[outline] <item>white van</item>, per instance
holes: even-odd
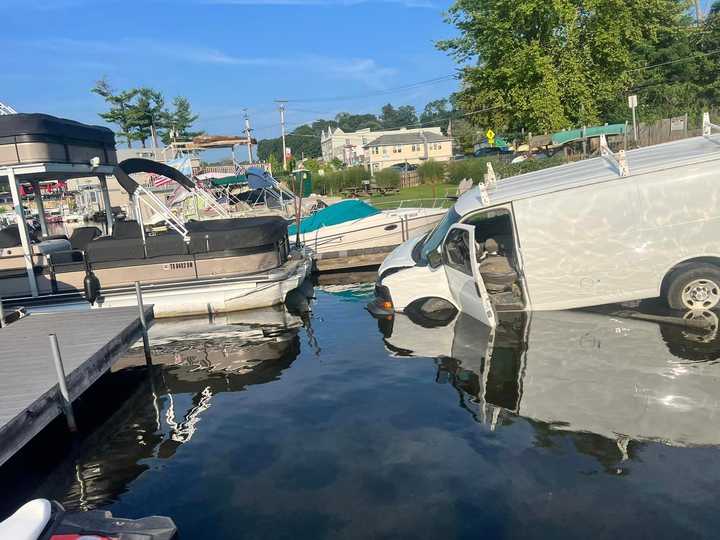
[[[711,123],[706,119],[706,135],[613,155],[602,142],[604,156],[501,180],[490,187],[478,186],[462,196],[430,234],[404,242],[385,259],[379,270],[375,301],[368,308],[378,314],[448,303],[493,327],[497,310],[558,310],[662,296],[673,309],[714,309],[720,301],[720,136],[710,134]]]

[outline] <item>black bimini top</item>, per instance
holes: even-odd
[[[131,158],[121,162],[116,166],[113,174],[123,188],[132,196],[139,185],[128,175],[140,172],[159,174],[177,182],[189,191],[195,188],[193,182],[177,169],[162,163],[151,160],[140,158]]]
[[[18,113],[7,115],[0,115],[0,144],[23,142],[57,142],[70,143],[74,141],[80,143],[92,142],[96,145],[115,147],[115,139],[113,131],[105,127],[85,124],[71,120],[40,113]]]

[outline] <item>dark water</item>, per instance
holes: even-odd
[[[712,334],[592,313],[566,312],[506,315],[495,333],[462,315],[444,324],[402,316],[378,322],[363,309],[372,288],[365,286],[329,286],[317,292],[310,321],[274,309],[212,321],[192,320],[158,323],[153,330],[155,373],[148,378],[137,349],[84,401],[86,433],[75,443],[56,444],[50,436],[4,470],[3,514],[29,496],[56,498],[72,509],[106,508],[121,516],[168,515],[176,520],[183,538],[483,538],[635,537],[640,538],[715,537],[719,528],[720,446],[720,344]],[[40,471],[32,470],[32,458],[52,462]],[[31,480],[17,480],[26,471]]]

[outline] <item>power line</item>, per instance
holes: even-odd
[[[652,69],[664,66],[696,59],[713,55],[720,54],[720,49],[715,50],[704,53],[698,53],[677,59],[656,64],[641,67],[628,70],[628,73],[645,70]]]

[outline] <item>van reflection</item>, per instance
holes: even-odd
[[[596,434],[616,443],[626,459],[628,441],[656,441],[675,446],[720,445],[720,395],[717,390],[720,382],[720,342],[717,335],[717,324],[707,326],[705,331],[685,327],[681,324],[670,325],[580,311],[556,311],[527,313],[503,313],[494,332],[466,315],[459,314],[443,325],[429,325],[424,321],[403,314],[378,322],[387,348],[393,356],[421,356],[437,358],[437,381],[452,383],[462,394],[462,406],[493,429],[516,416],[543,424],[542,431]]]

